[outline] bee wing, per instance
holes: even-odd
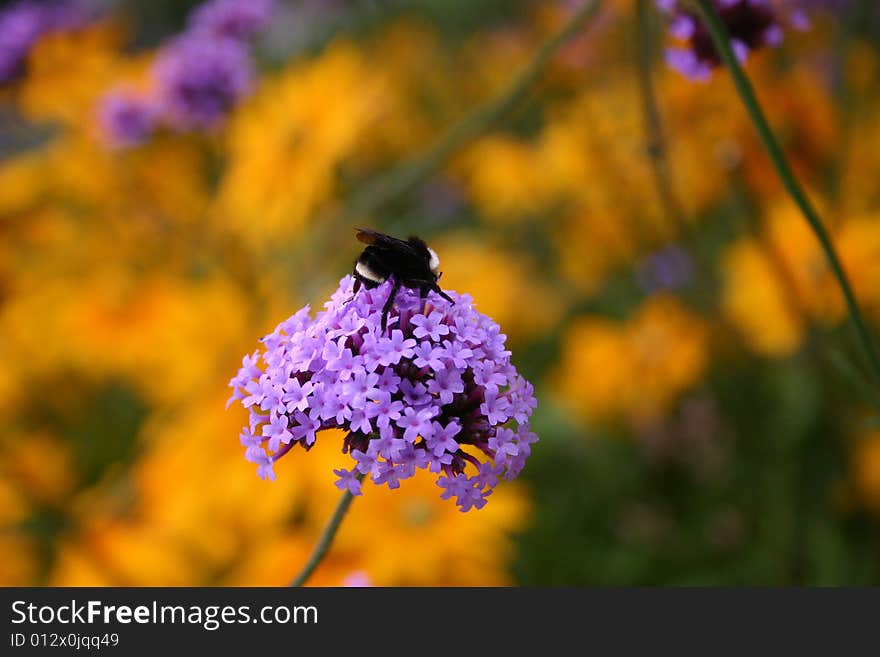
[[[418,251],[408,242],[371,229],[361,228],[357,228],[356,238],[363,243],[374,246],[379,249],[385,251],[393,252],[415,257],[419,256]]]
[[[389,237],[373,230],[359,227],[355,229],[356,231],[356,238],[361,242],[370,245],[374,244],[381,237]]]

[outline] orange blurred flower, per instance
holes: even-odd
[[[704,320],[684,307],[674,296],[660,295],[648,299],[625,324],[620,324],[603,318],[585,317],[574,322],[564,335],[559,361],[552,376],[556,390],[575,414],[587,420],[603,420],[623,416],[639,421],[655,418],[666,411],[682,392],[688,389],[702,377],[708,364],[708,328]]]

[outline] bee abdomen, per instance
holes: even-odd
[[[383,266],[382,262],[372,251],[374,247],[367,247],[358,259],[355,265],[355,274],[363,280],[364,284],[370,287],[374,287],[384,283],[387,279],[389,274],[387,267]]]

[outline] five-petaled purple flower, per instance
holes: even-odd
[[[386,331],[381,328],[382,311],[391,283],[353,295],[353,277],[346,276],[322,312],[312,319],[306,307],[281,324],[263,340],[264,350],[245,357],[238,373],[230,382],[233,395],[250,413],[249,428],[241,432],[246,459],[256,464],[260,477],[274,479],[273,464],[297,444],[308,451],[321,429],[339,428],[348,432],[341,448],[353,458],[353,468],[336,470],[338,488],[361,495],[360,476],[394,489],[421,468],[440,475],[437,481],[444,499],[453,497],[462,511],[482,507],[500,478],[511,479],[520,473],[537,438],[527,423],[536,404],[531,384],[518,374],[505,347],[506,337],[492,320],[474,309],[471,297],[450,292],[452,305],[432,292],[424,299],[409,289],[399,291]]]
[[[804,29],[809,25],[800,0],[712,0],[712,4],[730,36],[732,48],[739,62],[744,62],[749,53],[766,46],[780,45],[786,27]],[[707,80],[711,75],[712,70],[721,64],[721,59],[703,22],[693,11],[687,8],[678,0],[655,0],[659,9],[670,17],[669,33],[675,40],[686,42],[686,47],[666,49],[666,62],[674,69],[694,80]]]

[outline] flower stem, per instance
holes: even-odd
[[[346,513],[354,498],[350,490],[345,490],[330,520],[324,529],[309,559],[297,576],[291,582],[289,586],[294,587],[302,586],[312,574],[327,553],[344,518]],[[363,475],[358,475],[359,480],[363,480]]]
[[[843,293],[850,318],[853,323],[875,379],[880,383],[880,358],[858,306],[851,286],[828,233],[820,217],[796,178],[766,118],[752,86],[736,57],[730,44],[730,38],[710,0],[694,0],[704,19],[714,45],[724,63],[730,71],[734,84],[767,153],[785,188],[804,216],[820,243],[830,267]]]
[[[651,18],[651,0],[637,0],[636,42],[638,78],[647,143],[647,152],[654,178],[656,189],[669,225],[667,232],[672,233],[674,227],[680,222],[687,225],[684,221],[684,213],[673,189],[667,154],[666,142],[653,79],[654,46],[655,40]]]

